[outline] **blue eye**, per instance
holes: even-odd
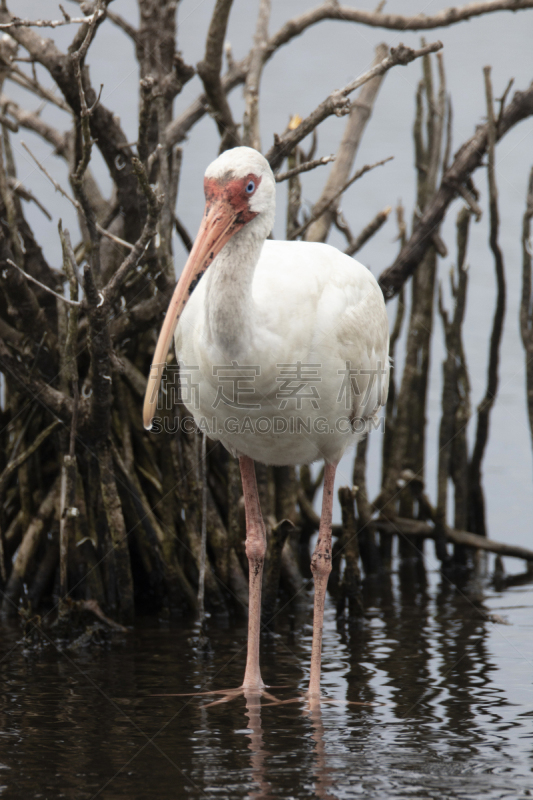
[[[255,189],[255,185],[254,181],[249,181],[245,189],[246,193],[251,194]]]

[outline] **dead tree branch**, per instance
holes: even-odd
[[[392,265],[380,275],[379,282],[387,301],[396,295],[401,287],[415,270],[432,242],[432,235],[440,224],[450,203],[457,195],[459,188],[475,170],[480,166],[488,145],[489,123],[479,127],[475,134],[459,149],[451,166],[444,174],[439,188],[423,213],[411,236]],[[522,92],[516,92],[511,102],[501,116],[500,122],[495,135],[495,142],[499,141],[512,127],[533,114],[533,86]]]
[[[36,20],[13,18],[11,22],[0,24],[0,30],[9,30],[13,28],[26,27],[36,27],[41,28],[45,27],[54,28],[72,24],[91,24],[106,13],[101,9],[97,9],[93,15],[82,17],[71,17],[58,20]]]
[[[0,475],[0,495],[1,497],[11,477],[18,468],[35,452],[39,449],[39,448],[57,428],[61,424],[59,420],[55,420],[42,431],[34,441],[24,452],[10,460]]]
[[[454,482],[455,492],[455,527],[466,527],[468,523],[465,512],[466,506],[464,500],[468,494],[468,483],[466,429],[470,413],[469,404],[469,386],[462,341],[462,327],[465,313],[468,276],[468,271],[465,264],[466,250],[471,214],[464,206],[459,213],[457,220],[457,277],[451,272],[450,279],[453,302],[453,311],[449,315],[444,306],[442,286],[439,286],[439,311],[443,325],[447,355],[443,365],[442,412],[439,433],[439,443],[436,517],[438,524],[443,525],[446,521],[448,486],[450,476]]]
[[[392,209],[388,206],[377,214],[365,227],[358,236],[349,240],[349,245],[344,251],[347,255],[354,256],[364,245],[386,222]]]
[[[502,10],[516,11],[533,7],[533,0],[493,0],[471,3],[459,9],[454,7],[443,11],[433,16],[419,15],[408,17],[361,10],[343,6],[334,0],[326,0],[319,7],[286,22],[277,33],[269,39],[265,52],[265,63],[276,53],[278,49],[300,35],[308,28],[326,19],[334,19],[396,30],[423,30],[444,27],[478,16]],[[208,111],[207,96],[198,97],[186,111],[169,124],[167,132],[168,143],[175,144],[184,140],[188,132]],[[222,80],[222,88],[226,94],[244,82],[249,68],[250,54],[240,62],[232,64],[227,74]]]
[[[221,151],[240,144],[240,138],[232,114],[221,79],[221,73],[224,43],[228,20],[233,0],[217,0],[213,13],[207,37],[204,59],[197,64],[197,71],[203,83],[207,99],[209,103],[221,137]],[[174,137],[170,136],[168,141],[175,143]]]
[[[329,156],[325,156],[320,158],[305,162],[285,172],[276,174],[275,179],[277,183],[282,182],[302,173],[312,170],[321,165],[325,165],[336,160],[334,155]]]
[[[122,16],[108,10],[107,11],[107,18],[114,24],[118,27],[132,39],[137,44],[139,37],[139,31],[135,28],[126,20]]]
[[[16,120],[18,126],[28,129],[39,135],[43,139],[53,146],[56,154],[64,158],[68,158],[68,136],[62,133],[47,123],[36,113],[22,108],[15,102],[4,94],[0,95],[0,106]]]
[[[27,371],[17,358],[13,356],[5,343],[0,338],[0,363],[2,370],[8,374],[36,401],[42,404],[46,409],[59,418],[66,424],[70,424],[72,418],[73,408],[72,400],[35,375]]]
[[[344,185],[352,169],[360,143],[368,122],[384,76],[381,74],[368,81],[352,104],[342,139],[337,152],[334,165],[329,174],[328,179],[315,206],[319,207],[336,195],[337,199],[330,204],[327,211],[314,221],[307,231],[306,240],[311,241],[326,241],[340,198],[338,194],[339,189]],[[376,49],[374,65],[378,65],[387,57],[388,49],[385,44],[380,44]]]
[[[349,95],[359,87],[376,77],[382,75],[390,69],[398,65],[406,65],[414,60],[430,53],[438,51],[443,45],[438,41],[425,46],[418,50],[413,50],[401,44],[397,47],[390,50],[390,54],[378,64],[347,85],[343,89],[334,91],[306,118],[293,130],[274,138],[274,144],[267,153],[266,157],[274,171],[279,167],[283,160],[294,148],[301,141],[310,133],[325,119],[333,114],[340,116],[349,113],[350,109]]]
[[[533,315],[532,292],[532,255],[531,222],[533,215],[533,169],[532,167],[529,177],[525,211],[522,224],[522,284],[520,314],[520,330],[526,358],[526,393],[530,431],[533,444]]]
[[[315,220],[319,219],[321,215],[328,211],[338,198],[355,182],[368,172],[377,167],[383,165],[395,157],[391,156],[370,165],[364,165],[361,169],[357,170],[355,174],[329,198],[324,198],[321,204],[316,204],[311,215],[302,226],[292,233],[290,239],[295,239],[301,236],[305,233]]]
[[[250,60],[245,81],[244,91],[245,109],[243,121],[243,144],[261,151],[261,147],[259,123],[259,92],[262,72],[267,56],[268,27],[271,8],[271,0],[260,0],[253,47],[250,54]]]
[[[84,211],[79,201],[71,197],[66,191],[50,174],[23,141],[21,143],[22,147],[26,150],[38,167],[48,179],[59,193],[68,200],[79,213],[83,215]],[[103,228],[95,221],[95,228],[99,234],[124,247],[132,249],[133,245],[126,241],[120,239]]]
[[[4,592],[1,610],[2,615],[13,616],[18,613],[18,601],[23,589],[25,577],[37,550],[46,521],[55,513],[59,492],[59,480],[57,480],[40,505],[37,513],[26,530]]]
[[[469,529],[478,534],[486,535],[485,511],[481,477],[481,466],[488,438],[490,415],[497,394],[499,381],[499,359],[506,304],[506,288],[503,257],[498,241],[499,227],[498,194],[495,177],[495,156],[496,126],[494,113],[492,87],[490,77],[490,67],[485,67],[484,72],[487,109],[487,140],[488,162],[487,168],[489,192],[490,229],[489,242],[494,258],[497,288],[497,297],[490,342],[486,389],[485,394],[478,407],[477,424],[475,441],[469,468]]]
[[[96,142],[109,170],[112,179],[117,186],[118,200],[124,212],[126,240],[134,240],[139,221],[139,211],[135,176],[129,164],[128,158],[131,154],[125,136],[115,115],[100,102],[96,104],[97,96],[88,79],[87,74],[84,70],[83,80],[85,96],[89,107],[94,109],[90,119],[91,137]],[[47,69],[62,93],[68,105],[76,115],[80,115],[80,95],[74,73],[74,65],[69,55],[62,53],[52,40],[43,38],[32,29],[23,27],[14,27],[9,33],[21,46],[25,48],[33,59]],[[4,7],[0,12],[0,22],[5,24],[13,21],[13,16]]]
[[[156,233],[157,223],[162,205],[162,198],[157,196],[151,188],[140,159],[133,158],[131,163],[138,177],[141,187],[148,200],[148,215],[140,237],[129,254],[111,278],[103,291],[104,303],[112,304],[120,291],[124,280],[137,265],[147,248],[149,243]]]
[[[461,8],[451,7],[428,17],[422,13],[412,16],[405,16],[397,14],[386,14],[376,11],[369,11],[341,5],[335,0],[326,0],[320,6],[287,22],[271,40],[271,48],[276,49],[302,33],[308,28],[324,20],[341,20],[391,30],[426,30],[449,26],[468,19],[501,10],[516,11],[533,7],[533,0],[489,0],[467,4]]]
[[[447,540],[456,544],[496,553],[500,555],[519,558],[529,561],[533,561],[533,551],[517,546],[498,542],[476,534],[451,528],[446,526],[445,531]],[[435,538],[435,528],[432,524],[427,522],[396,517],[393,521],[382,517],[375,522],[376,527],[380,532],[395,533],[411,536]]]
[[[28,280],[37,285],[42,289],[68,305],[77,306],[82,304],[78,301],[73,301],[59,294],[27,273],[20,267],[10,259],[6,259],[6,262],[16,269]]]

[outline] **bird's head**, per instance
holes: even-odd
[[[275,210],[275,179],[269,164],[265,158],[256,150],[248,147],[238,147],[224,152],[207,168],[204,179],[204,190],[206,198],[206,214],[212,209],[216,209],[215,214],[232,221],[236,232],[249,222],[255,219],[254,227],[258,228],[258,234],[266,238],[273,226]]]
[[[204,181],[206,204],[201,225],[185,266],[177,284],[164,320],[156,347],[146,391],[143,412],[143,423],[146,429],[150,430],[157,403],[157,397],[168,352],[179,318],[197,282],[227,242],[245,226],[250,225],[256,236],[265,239],[272,229],[275,211],[275,179],[267,160],[256,150],[246,147],[237,147],[221,154],[206,170]]]

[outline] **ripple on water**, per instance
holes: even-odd
[[[469,800],[524,797],[531,787],[531,718],[533,714],[529,663],[505,647],[493,624],[469,617],[454,595],[439,595],[436,586],[430,602],[396,606],[391,616],[387,595],[368,624],[336,622],[333,605],[328,603],[324,636],[324,691],[337,702],[312,712],[302,703],[247,708],[244,697],[209,709],[204,706],[213,698],[155,696],[241,684],[245,660],[246,622],[225,628],[212,621],[209,628],[210,652],[199,647],[193,626],[145,621],[124,641],[106,650],[66,656],[52,649],[28,656],[9,636],[0,642],[0,735],[1,739],[0,792],[4,797],[91,798],[99,792],[103,798],[247,797],[284,798],[431,798],[435,800]],[[310,601],[277,616],[275,635],[262,638],[263,674],[268,683],[290,687],[273,691],[282,700],[292,699],[306,684],[310,659],[312,605]],[[511,640],[525,652],[533,632],[520,629],[521,642],[513,628]],[[521,603],[532,612],[533,589],[521,587]]]

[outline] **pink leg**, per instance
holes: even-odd
[[[323,497],[318,539],[311,561],[311,569],[314,579],[315,588],[314,605],[313,634],[309,691],[311,697],[320,695],[321,656],[323,624],[325,598],[328,580],[331,569],[332,539],[331,530],[334,482],[337,464],[326,464],[325,468]]]
[[[247,661],[243,685],[243,689],[261,690],[265,686],[261,677],[259,661],[259,651],[261,616],[261,596],[263,567],[266,548],[266,533],[261,511],[256,480],[255,469],[253,460],[245,455],[239,457],[245,506],[246,524],[246,552],[249,564],[249,609]]]

